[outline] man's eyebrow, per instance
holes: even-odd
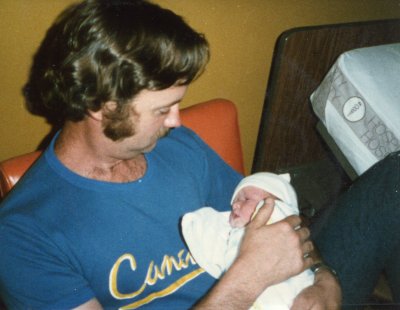
[[[183,99],[179,99],[177,100],[172,102],[167,106],[172,106],[181,102],[182,100]]]
[[[177,100],[172,102],[165,105],[159,106],[154,108],[157,108],[155,109],[160,108],[165,108],[170,107],[181,102],[183,100],[179,99]]]

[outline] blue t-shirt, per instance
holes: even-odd
[[[106,308],[133,309],[139,307],[155,309],[188,309],[215,283],[193,260],[183,242],[179,229],[181,216],[208,204],[221,211],[228,209],[232,193],[241,177],[219,158],[200,138],[187,128],[179,127],[158,142],[156,148],[146,155],[147,171],[141,179],[126,183],[116,183],[93,180],[79,176],[62,165],[54,153],[54,139],[50,146],[5,199],[0,209],[0,283],[2,296],[10,308],[56,309],[73,308],[95,297]]]

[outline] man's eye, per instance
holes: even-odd
[[[169,107],[167,108],[161,108],[158,110],[159,114],[164,115],[168,114],[170,112],[170,108]]]

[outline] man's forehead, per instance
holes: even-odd
[[[141,91],[133,98],[132,103],[136,105],[144,104],[154,106],[164,106],[173,105],[180,102],[183,98],[186,92],[187,86],[173,86],[167,89],[159,90],[149,90],[145,89]]]

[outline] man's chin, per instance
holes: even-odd
[[[166,129],[168,130],[164,130],[158,134],[156,141],[154,143],[143,150],[143,153],[148,153],[152,151],[156,146],[159,140],[166,137],[170,133],[170,129]]]
[[[171,130],[172,129],[167,128],[169,129],[167,129],[160,131],[159,136],[158,134],[158,139],[164,138],[164,137],[168,136]]]
[[[148,153],[152,151],[156,146],[157,142],[155,142],[155,143],[149,146],[142,150],[142,153]]]

